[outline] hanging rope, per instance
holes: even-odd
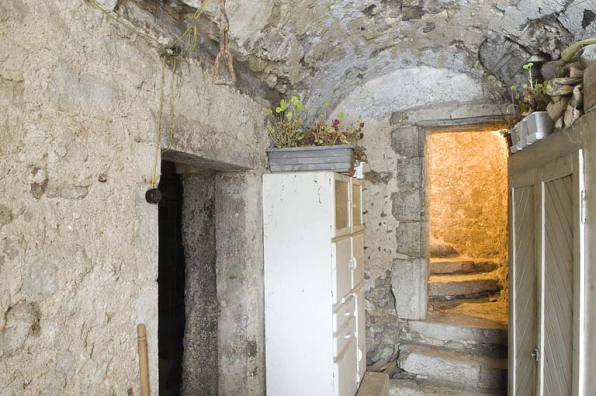
[[[148,35],[135,29],[116,16],[102,8],[95,0],[89,0],[90,4],[108,17],[138,35],[147,39],[151,44],[160,49],[162,60],[162,68],[158,122],[155,145],[155,157],[151,181],[151,189],[157,188],[157,169],[160,156],[160,151],[165,152],[171,149],[174,133],[174,81],[177,63],[195,50],[198,42],[198,21],[212,0],[203,0],[200,6],[193,15],[193,23],[178,37],[165,47]],[[225,0],[220,0],[220,5],[218,22],[220,29],[220,49],[214,63],[213,81],[219,85],[231,85],[235,83],[236,77],[233,66],[233,59],[228,47],[229,20],[226,11],[226,5]],[[169,127],[170,136],[167,149],[161,150],[161,139],[163,119],[166,60],[172,61],[172,68],[170,84],[170,96],[169,100],[170,120]],[[219,70],[220,62],[225,59],[227,63],[229,75],[229,79],[219,78]]]
[[[158,117],[158,123],[155,146],[155,157],[151,181],[151,188],[157,188],[157,165],[159,161],[159,156],[161,145],[162,122],[163,118],[164,98],[165,75],[166,65],[166,56],[162,56],[162,69],[161,82],[160,103]],[[170,83],[170,98],[169,102],[170,106],[170,117],[169,128],[170,134],[167,148],[161,151],[162,153],[171,149],[174,133],[174,106],[173,102],[174,94],[174,82],[178,56],[174,56],[171,58],[173,62]]]
[[[233,59],[228,47],[229,20],[226,11],[226,4],[225,0],[220,0],[220,6],[218,22],[219,24],[220,32],[219,51],[215,59],[214,64],[213,80],[216,85],[233,85],[236,81],[236,77],[233,66]],[[226,60],[229,74],[229,79],[220,77],[219,69],[221,61],[225,59]]]

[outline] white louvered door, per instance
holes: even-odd
[[[572,175],[563,177],[544,183],[544,231],[545,235],[544,252],[544,324],[545,328],[544,337],[544,394],[549,395],[571,395],[572,387],[573,342],[573,218]]]
[[[510,323],[510,394],[516,396],[570,396],[583,395],[583,379],[578,368],[583,357],[583,311],[584,303],[582,286],[584,277],[582,203],[583,180],[581,151],[511,178],[510,279],[511,288]]]
[[[537,279],[535,232],[536,225],[535,218],[535,179],[533,171],[516,179],[517,185],[512,188],[511,201],[511,227],[510,240],[512,261],[513,265],[510,269],[510,296],[511,302],[510,313],[511,317],[510,336],[512,342],[510,374],[515,385],[514,394],[518,396],[526,396],[535,395],[536,383],[536,361],[533,356],[534,350],[537,345]]]

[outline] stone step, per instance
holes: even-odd
[[[498,263],[492,260],[486,259],[475,259],[460,257],[454,257],[452,258],[431,258],[429,266],[429,273],[438,275],[457,274],[475,273],[490,272],[496,270],[498,267]]]
[[[503,396],[507,393],[503,391],[483,391],[459,389],[442,385],[434,384],[428,381],[410,380],[397,380],[390,380],[389,387],[389,396]]]
[[[431,301],[451,300],[457,298],[468,298],[483,297],[489,294],[500,291],[498,273],[494,271],[489,273],[450,275],[430,275],[428,283],[428,293]]]
[[[504,390],[507,386],[507,359],[494,358],[456,351],[410,344],[400,345],[400,351],[398,359],[398,367],[408,373],[422,379],[428,380],[434,383],[460,388],[490,390]]]
[[[405,324],[401,331],[399,338],[405,342],[435,347],[464,351],[496,357],[507,357],[508,335],[507,325],[503,323],[481,318],[464,315],[438,312],[428,312],[425,321],[410,321]]]
[[[494,295],[484,298],[462,299],[458,299],[446,301],[431,301],[428,305],[428,312],[433,313],[455,314],[482,319],[486,319],[496,323],[503,328],[507,328],[509,320],[508,315],[508,302],[505,296],[500,296]]]
[[[451,245],[438,243],[434,243],[429,246],[430,257],[437,258],[455,257],[459,256],[459,252]]]

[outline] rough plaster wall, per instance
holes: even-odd
[[[431,133],[429,140],[430,147],[429,170],[431,177],[429,181],[430,195],[430,218],[431,240],[450,244],[464,256],[480,258],[497,258],[501,264],[505,265],[507,257],[507,226],[508,222],[507,185],[507,165],[508,149],[505,139],[497,133],[484,132]]]
[[[0,8],[0,229],[0,395],[86,395],[127,394],[127,388],[139,395],[135,324],[147,323],[149,334],[149,353],[153,395],[157,393],[157,207],[145,203],[144,192],[148,188],[153,161],[161,66],[157,52],[119,25],[106,18],[83,1],[47,2],[42,6],[31,0],[4,0]],[[211,151],[209,157],[219,161],[262,170],[264,149],[262,107],[247,96],[211,84],[210,77],[195,64],[183,64],[176,75],[177,94],[175,98],[176,113],[186,121],[176,126],[176,141],[190,154],[197,154],[202,146],[225,147],[225,151]],[[259,288],[245,303],[255,311],[244,321],[259,328]],[[263,373],[256,372],[247,387],[256,395],[262,387]],[[258,216],[257,202],[249,209]]]
[[[193,395],[216,396],[218,392],[218,332],[219,304],[217,298],[216,262],[215,193],[215,173],[211,172],[183,174],[183,196],[182,231],[186,268],[185,300],[186,322],[184,337],[183,372],[182,377],[182,395]]]

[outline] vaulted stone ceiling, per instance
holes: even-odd
[[[234,56],[270,87],[280,92],[295,91],[301,92],[316,104],[326,100],[336,104],[358,86],[399,69],[426,66],[464,72],[492,88],[496,82],[509,84],[532,55],[538,55],[548,60],[557,60],[564,48],[575,41],[596,35],[596,0],[322,0],[227,0],[227,7],[231,25],[231,46]],[[218,1],[213,0],[204,14],[213,22],[217,20]],[[195,8],[200,6],[202,0],[177,0]],[[208,34],[217,37],[217,32],[213,23]]]

